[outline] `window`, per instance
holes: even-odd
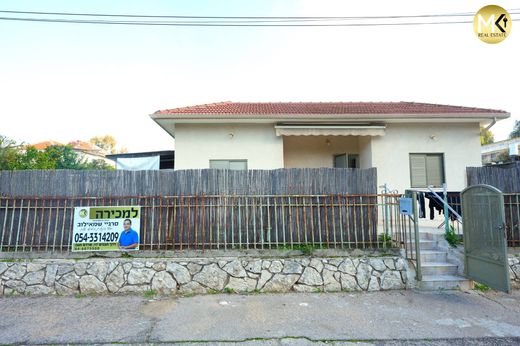
[[[410,165],[411,187],[414,188],[422,188],[430,186],[439,187],[445,182],[444,165],[444,154],[410,154]]]
[[[209,161],[210,165],[210,168],[215,169],[219,169],[240,170],[247,170],[247,160],[211,160]]]
[[[333,167],[336,168],[359,168],[359,155],[355,154],[341,154],[337,155],[334,155],[333,163]]]

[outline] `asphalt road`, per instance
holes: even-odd
[[[179,298],[164,297],[150,300],[140,296],[56,297],[0,297],[0,344],[49,344],[92,343],[99,344],[122,343],[140,344],[149,343],[176,343],[191,345],[338,345],[520,345],[520,290],[509,295],[496,292],[423,292],[405,291],[368,293],[308,294],[210,295]]]

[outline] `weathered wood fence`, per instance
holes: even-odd
[[[0,171],[0,251],[69,251],[71,242],[74,206],[138,205],[142,207],[140,248],[154,250],[183,249],[273,248],[308,244],[329,247],[376,247],[382,245],[378,240],[378,227],[383,197],[378,197],[376,169],[330,169],[322,168],[236,171],[218,170],[157,171]],[[385,197],[385,210],[397,210],[397,201],[394,195],[392,207],[388,203],[389,199]]]
[[[122,171],[37,170],[31,171],[0,171],[0,196],[19,197],[89,197],[146,196],[245,195],[330,194],[377,194],[377,173],[375,168],[365,169],[343,169],[319,168],[317,169],[290,169],[237,171],[208,169],[194,170]]]
[[[292,248],[303,245],[332,248],[369,248],[389,246],[388,239],[378,239],[378,231],[399,232],[400,222],[398,195],[269,195],[255,196],[233,195],[213,196],[135,197],[76,198],[10,198],[0,197],[0,251],[70,251],[73,225],[74,206],[102,206],[141,205],[140,250],[215,249],[261,249]]]
[[[520,162],[503,165],[498,165],[479,167],[467,167],[467,176],[468,186],[480,184],[485,184],[493,186],[505,193],[520,193]]]

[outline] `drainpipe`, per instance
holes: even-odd
[[[485,130],[488,130],[495,125],[497,121],[496,122],[496,117],[493,117],[493,119],[492,123],[485,128]]]

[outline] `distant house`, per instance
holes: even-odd
[[[45,141],[33,144],[31,144],[31,146],[38,150],[45,150],[47,147],[55,145],[65,145],[61,143],[56,141],[50,140],[49,141]]]
[[[81,159],[88,162],[92,162],[97,160],[101,160],[109,165],[114,166],[115,162],[111,160],[106,157],[107,152],[98,146],[91,143],[79,140],[68,142],[71,147],[78,155]],[[38,150],[44,150],[48,147],[54,145],[66,145],[59,142],[51,140],[40,142],[38,143],[30,144]]]
[[[170,169],[174,169],[174,150],[169,151],[157,151],[133,153],[112,154],[105,156],[108,158],[116,162],[116,169],[121,170],[149,170]]]
[[[450,191],[461,190],[466,186],[465,167],[481,165],[480,126],[486,126],[497,120],[508,118],[510,114],[503,110],[409,102],[353,102],[249,103],[224,102],[156,111],[150,117],[175,138],[175,169],[210,168],[235,169],[270,169],[285,168],[344,167],[377,168],[378,184],[388,183],[391,188],[402,191],[408,188],[422,188],[447,184]]]
[[[489,144],[481,146],[482,162],[485,165],[487,165],[509,161],[511,157],[518,157],[520,150],[520,138],[513,138],[515,139],[510,139],[496,142]]]

